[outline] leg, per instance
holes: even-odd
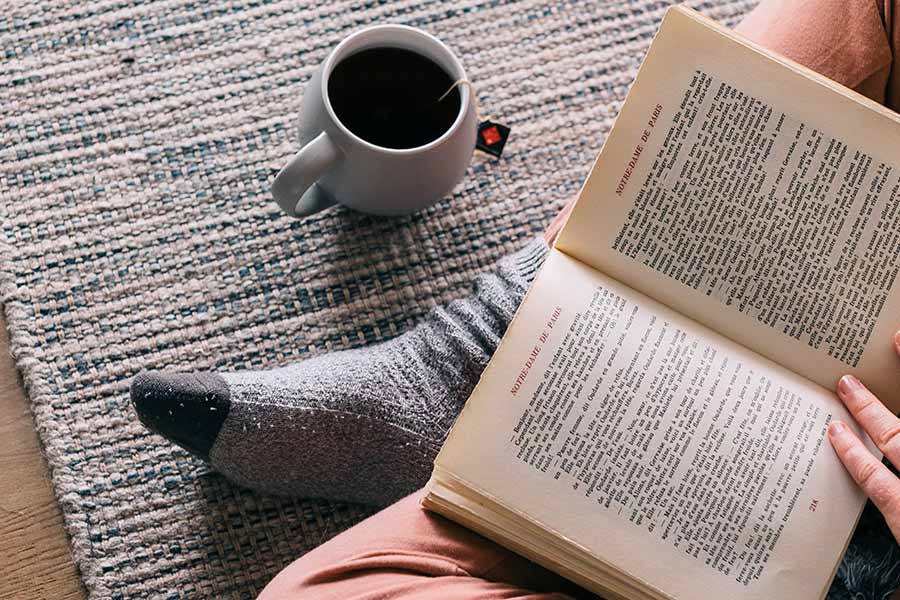
[[[569,591],[576,596],[585,593],[468,531],[418,509],[418,496],[412,496],[348,531],[290,565],[263,591],[262,598],[404,598],[519,598],[533,600],[553,598],[554,591]],[[860,10],[842,12],[844,4],[835,0],[803,12],[799,4],[765,0],[739,29],[754,39],[875,98],[896,101],[896,77],[883,75],[885,46],[896,47],[895,5],[876,4],[876,12],[867,9],[872,5],[859,0]],[[245,394],[243,387],[255,387],[237,375],[219,380],[207,375],[195,376],[196,381],[158,374],[137,379],[131,391],[141,417],[150,426],[216,464],[214,447],[226,417],[212,419],[216,426],[196,431],[165,417],[152,405],[165,402],[177,412],[181,399],[194,408],[205,408],[205,412],[188,413],[203,418],[223,406],[229,407],[246,399],[261,411],[278,413],[285,388],[292,399],[291,410],[317,400],[294,394],[302,385],[291,378],[309,375],[338,378],[338,389],[349,384],[375,404],[382,399],[366,387],[366,373],[337,373],[311,366],[309,372],[294,371],[268,376],[267,384]],[[474,368],[456,394],[444,388],[442,401],[450,403],[449,414],[458,410],[478,376]],[[860,38],[849,56],[831,50],[833,41],[844,34],[842,19],[853,22],[850,30]],[[305,449],[302,435],[292,440],[274,435],[259,437],[261,456],[279,456],[264,449],[274,439],[281,439],[278,452],[290,452],[294,443]],[[866,580],[857,572],[846,585],[836,584],[829,597],[849,597],[849,589],[865,588]],[[401,463],[388,454],[369,472],[389,477]],[[292,493],[277,481],[262,481],[251,472],[245,483]],[[442,440],[446,421],[431,429],[430,440]],[[308,482],[293,483],[300,488],[329,489],[333,482],[321,486]],[[511,312],[505,310],[494,325],[503,330]],[[477,354],[490,355],[494,342],[477,346]],[[552,239],[559,230],[560,220],[555,221],[545,238]],[[457,322],[443,331],[467,330],[466,322]],[[397,356],[399,366],[416,358],[400,352]],[[507,296],[515,305],[525,289],[517,284],[518,293]],[[883,21],[880,35],[872,26],[875,16]],[[284,473],[264,473],[264,479],[283,479]],[[337,465],[354,476],[355,463]],[[452,348],[463,353],[473,348],[465,342]],[[238,425],[254,424],[252,419],[238,418]],[[335,358],[332,367],[352,365]],[[365,351],[356,351],[355,359],[364,360]],[[424,482],[425,471],[412,475]],[[253,471],[246,468],[234,468],[233,473]],[[874,39],[865,38],[865,31],[873,31]],[[427,421],[427,411],[415,417]],[[833,19],[823,12],[844,15]],[[526,274],[519,283],[528,283],[530,275]],[[795,34],[804,42],[793,43]],[[325,435],[340,434],[340,428]],[[472,364],[483,364],[483,357]]]
[[[418,492],[389,507],[305,555],[283,570],[260,595],[260,600],[286,600],[305,598],[320,600],[423,600],[437,598],[445,600],[562,600],[566,598],[596,598],[577,586],[476,534],[420,507],[422,492]]]
[[[735,29],[762,45],[779,53],[896,110],[900,108],[900,66],[892,59],[900,41],[900,24],[897,12],[900,8],[899,0],[819,0],[812,2],[805,0],[763,0]]]

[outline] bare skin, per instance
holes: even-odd
[[[836,420],[829,426],[828,437],[838,456],[853,478],[882,513],[894,537],[900,542],[900,480],[878,459],[868,449],[845,423]],[[851,375],[845,375],[839,380],[837,388],[838,395],[855,419],[885,456],[895,465],[900,465],[900,420],[871,392],[856,378]],[[894,336],[895,351],[900,357],[900,330]]]

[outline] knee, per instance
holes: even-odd
[[[304,572],[303,558],[295,561],[276,575],[263,590],[256,600],[287,600],[305,598],[312,598],[310,591],[303,574]]]

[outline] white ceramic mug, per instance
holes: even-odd
[[[448,193],[465,173],[475,146],[477,127],[476,111],[469,85],[459,85],[460,110],[455,120],[443,134],[425,145],[407,149],[394,149],[378,146],[355,135],[337,117],[328,96],[328,80],[336,65],[351,54],[374,47],[394,47],[413,51],[428,58],[445,70],[452,80],[466,80],[466,74],[460,61],[441,41],[424,31],[403,25],[380,25],[367,28],[350,35],[333,50],[309,82],[302,103],[299,120],[299,138],[304,147],[279,171],[272,185],[272,193],[280,208],[290,216],[298,218],[312,214],[337,203],[363,212],[381,215],[407,214],[431,205]]]

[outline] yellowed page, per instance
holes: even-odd
[[[871,386],[896,411],[900,409],[896,375],[900,366],[891,346],[892,333],[900,327],[900,116],[791,62],[776,58],[687,9],[670,9],[557,245],[563,251],[831,390],[841,374],[851,371]]]
[[[849,420],[841,404],[830,392],[665,307],[559,251],[553,250],[437,459],[436,472],[448,472],[507,507],[612,564],[636,580],[676,598],[820,598],[828,584],[865,500],[844,470],[823,435],[832,419]]]

